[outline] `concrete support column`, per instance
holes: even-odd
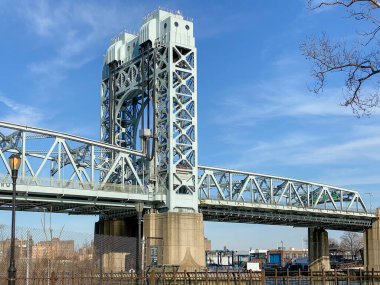
[[[309,269],[313,271],[329,270],[331,269],[330,265],[329,250],[328,234],[326,230],[322,228],[308,228],[308,245],[309,265]]]
[[[370,270],[374,269],[376,271],[380,271],[380,220],[379,222],[380,216],[380,208],[378,208],[376,212],[377,219],[373,223],[371,228],[366,230],[363,237],[364,241],[364,258],[365,268],[368,268]]]
[[[136,268],[135,260],[136,258],[137,221],[135,217],[130,217],[128,218],[124,218],[108,220],[102,220],[95,223],[95,236],[94,241],[96,249],[96,253],[99,259],[101,271],[102,273],[119,272],[124,272]]]
[[[146,247],[146,264],[149,266],[170,265],[179,266],[180,270],[194,271],[205,267],[204,231],[203,219],[203,215],[199,213],[169,212],[163,213],[152,213],[144,215],[144,235]]]

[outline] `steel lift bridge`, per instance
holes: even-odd
[[[72,135],[4,122],[0,122],[0,209],[11,209],[11,182],[8,158],[13,153],[21,154],[22,160],[17,189],[17,211],[48,211],[72,214],[97,214],[103,217],[124,216],[134,212],[135,201],[143,202],[146,209],[177,212],[202,212],[204,220],[229,222],[275,224],[307,227],[320,226],[327,229],[337,229],[359,231],[370,228],[375,216],[367,210],[359,192],[323,184],[288,178],[200,165],[198,164],[197,103],[197,60],[192,21],[177,13],[159,10],[147,16],[137,35],[123,33],[113,40],[105,56],[101,87],[100,142]]]

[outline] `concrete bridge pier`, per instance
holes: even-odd
[[[308,245],[309,265],[309,269],[313,271],[329,270],[332,268],[330,267],[329,250],[328,233],[325,229],[317,227],[312,228],[308,228]]]
[[[205,267],[204,230],[203,217],[202,213],[177,212],[167,212],[161,213],[154,212],[144,215],[144,237],[146,245],[146,260],[145,262],[147,266],[156,266],[165,265],[178,266],[180,271],[186,270],[189,271],[199,270]]]
[[[128,217],[126,218],[122,218],[106,220],[101,220],[95,223],[95,232],[94,243],[97,257],[100,263],[100,267],[103,273],[128,271],[131,269],[135,269],[136,265],[136,253],[137,231],[137,221],[136,217]]]
[[[379,271],[380,269],[380,208],[377,208],[376,213],[376,219],[373,223],[371,228],[367,229],[364,233],[363,239],[364,241],[364,260],[365,266],[368,270],[372,270]]]

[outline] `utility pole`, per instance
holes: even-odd
[[[369,211],[372,212],[372,203],[373,193],[371,192],[366,192],[368,193],[363,193],[369,196],[370,202],[369,200],[370,204],[370,208]]]

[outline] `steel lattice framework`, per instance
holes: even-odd
[[[0,122],[0,127],[4,128],[0,134],[0,170],[2,174],[0,178],[0,198],[7,205],[11,188],[10,171],[7,158],[13,153],[19,153],[22,159],[18,184],[19,200],[25,204],[26,209],[38,211],[44,208],[57,207],[62,211],[69,209],[74,214],[73,204],[79,213],[101,213],[106,207],[110,207],[110,212],[120,208],[130,208],[129,200],[139,200],[143,201],[153,200],[158,201],[163,200],[165,196],[164,189],[155,189],[155,191],[143,184],[141,177],[142,171],[137,161],[145,156],[140,152],[57,132]],[[104,155],[113,153],[114,158]]]
[[[274,224],[281,224],[297,226],[308,226],[318,224],[327,228],[353,230],[361,230],[368,226],[372,216],[368,211],[359,193],[355,191],[323,184],[269,175],[204,166],[199,166],[199,191],[200,209],[203,213],[206,220],[234,222]]]
[[[330,210],[343,212],[352,211],[361,212],[359,211],[367,212],[366,206],[358,192],[322,184],[280,177],[247,172],[201,166],[199,166],[200,173],[199,188],[199,196],[201,201],[207,201],[219,203],[237,203],[241,205],[252,205],[256,204],[261,207],[265,207],[269,206],[273,209],[277,207],[294,207],[302,209]]]
[[[0,209],[9,209],[11,197],[11,184],[10,171],[7,158],[13,153],[20,153],[22,160],[18,189],[17,204],[18,210],[39,211],[47,210],[75,214],[101,214],[106,216],[125,215],[133,209],[135,201],[144,201],[147,207],[164,207],[166,202],[167,188],[153,188],[142,183],[143,172],[138,163],[139,159],[145,159],[145,155],[139,152],[74,136],[41,129],[26,127],[0,121],[0,172]],[[197,183],[199,188],[198,199],[199,209],[204,215],[205,220],[218,221],[308,226],[319,224],[327,228],[338,229],[361,230],[370,226],[375,216],[368,212],[359,192],[332,186],[287,178],[204,166],[199,166]],[[103,153],[113,153],[115,158],[111,159]]]
[[[10,209],[11,182],[8,158],[13,153],[21,154],[22,161],[18,185],[17,210],[63,212],[73,214],[99,214],[106,217],[129,215],[136,201],[143,202],[146,207],[164,211],[202,211],[205,220],[235,222],[276,224],[311,227],[316,225],[334,229],[362,230],[370,227],[376,215],[368,212],[359,192],[328,185],[281,177],[198,165],[197,124],[197,88],[196,51],[191,22],[179,15],[159,10],[146,18],[138,36],[124,33],[114,41],[106,53],[101,86],[101,120],[100,124],[101,142],[61,133],[0,122],[0,209]]]
[[[168,192],[166,205],[169,210],[180,211],[197,211],[197,167],[198,163],[197,154],[197,115],[196,58],[196,50],[194,44],[194,39],[190,30],[191,22],[184,20],[182,16],[168,14],[160,10],[156,15],[152,15],[143,26],[138,39],[126,34],[115,40],[108,53],[103,70],[101,101],[101,141],[131,149],[139,148],[148,154],[148,161],[143,163],[145,174],[145,184],[156,185],[151,187],[165,188]],[[165,26],[162,32],[157,35],[156,30],[165,21]],[[144,38],[147,34],[151,34],[153,29],[156,38]],[[125,46],[127,50],[125,57],[117,54],[126,51],[119,46]],[[178,30],[180,22],[183,30]],[[168,29],[168,24],[175,29]],[[152,24],[155,27],[148,30]],[[137,42],[139,47],[137,51]]]

